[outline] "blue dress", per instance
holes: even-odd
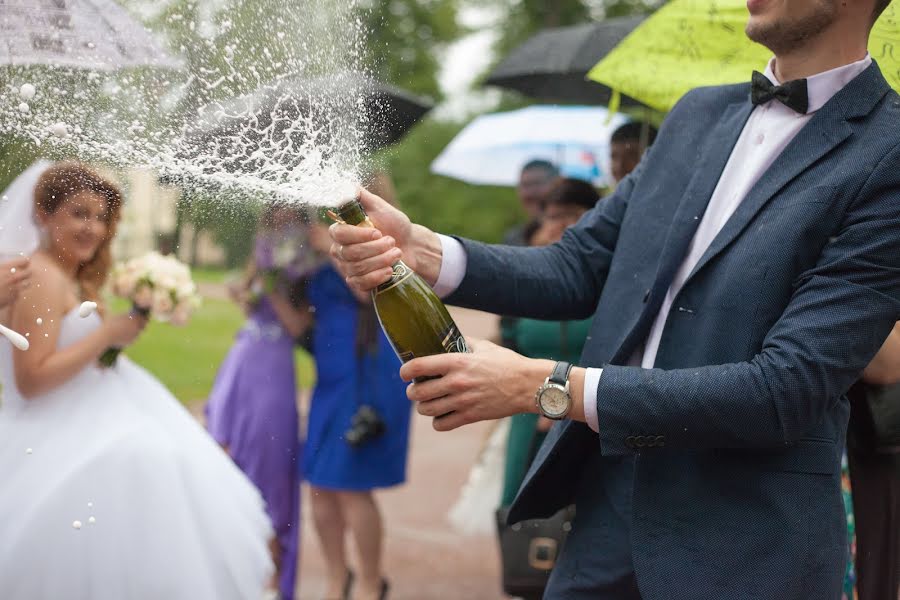
[[[363,356],[358,355],[357,340],[360,306],[342,278],[331,265],[326,265],[313,276],[308,285],[308,297],[315,310],[315,327],[313,339],[313,353],[317,370],[317,383],[312,396],[303,461],[304,478],[313,486],[342,491],[364,491],[401,484],[405,481],[411,404],[405,395],[406,384],[399,377],[400,362],[379,326],[375,346]],[[386,432],[378,438],[355,448],[345,441],[344,434],[350,427],[353,416],[361,404],[371,405],[386,423]]]

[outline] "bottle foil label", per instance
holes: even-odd
[[[377,295],[393,288],[412,276],[413,271],[402,262],[398,262],[393,267],[393,272],[390,280],[380,285],[376,288],[375,293]]]

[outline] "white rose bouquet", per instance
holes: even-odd
[[[200,300],[196,286],[192,279],[189,267],[170,256],[164,256],[156,252],[152,252],[116,266],[112,274],[112,287],[114,295],[131,301],[133,312],[163,322],[167,322],[177,326],[182,326],[187,324],[193,311],[199,306]],[[122,348],[110,348],[100,358],[101,365],[112,366],[116,361]]]

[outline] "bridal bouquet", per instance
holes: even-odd
[[[152,252],[116,266],[112,274],[112,287],[114,295],[131,301],[133,312],[163,322],[167,322],[177,326],[187,325],[193,311],[199,306],[200,300],[196,286],[192,279],[189,267],[170,256],[164,256],[156,252]],[[100,358],[101,365],[112,366],[121,352],[121,348],[109,348]]]

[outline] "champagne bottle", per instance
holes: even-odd
[[[372,298],[380,324],[399,358],[404,362],[423,356],[453,352],[469,352],[465,340],[445,306],[429,285],[402,261],[397,261],[393,266],[393,273],[390,279],[372,291]],[[357,199],[341,204],[337,211],[337,216],[346,223],[363,227],[374,227]]]

